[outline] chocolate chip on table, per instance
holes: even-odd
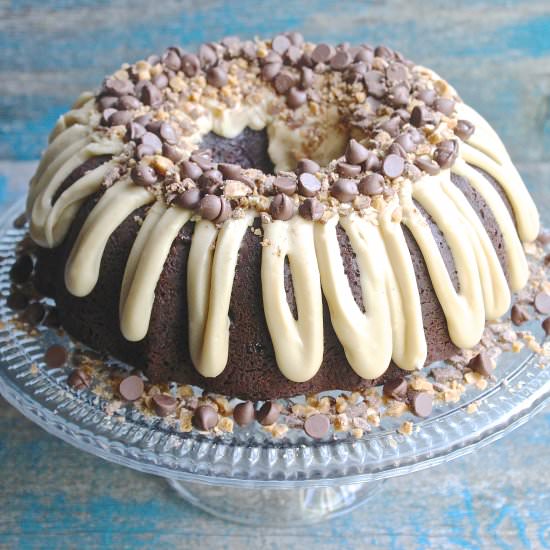
[[[337,173],[342,176],[347,177],[354,177],[359,175],[361,171],[361,166],[347,163],[343,162],[339,162],[336,167]]]
[[[381,194],[384,190],[384,179],[382,175],[374,173],[367,176],[360,181],[358,187],[359,192],[365,195],[369,195],[369,196]]]
[[[467,366],[473,371],[485,377],[490,377],[494,369],[493,362],[485,351],[482,351],[470,360]]]
[[[75,369],[68,375],[67,382],[69,386],[77,390],[81,390],[90,386],[91,384],[91,378],[86,372],[81,369]]]
[[[307,435],[314,439],[321,439],[325,437],[329,432],[330,428],[330,421],[327,415],[323,414],[313,414],[306,419],[304,423],[304,430]]]
[[[265,426],[274,424],[280,416],[281,409],[280,405],[276,402],[272,401],[266,401],[262,406],[256,413],[256,418],[261,424]]]
[[[272,200],[269,209],[270,214],[274,220],[283,220],[281,221],[289,220],[294,214],[294,204],[292,200],[289,196],[283,193],[278,193]]]
[[[185,54],[181,60],[181,68],[185,75],[190,78],[195,76],[199,72],[200,68],[200,60],[196,55],[192,54]]]
[[[227,72],[221,67],[214,67],[209,69],[207,73],[207,83],[217,88],[221,88],[227,84],[228,78]]]
[[[282,176],[277,176],[273,182],[273,186],[276,191],[291,196],[296,192],[297,186],[296,181],[290,177]]]
[[[433,407],[433,397],[430,393],[424,392],[410,391],[408,394],[408,398],[410,407],[413,413],[417,416],[424,418],[428,417],[432,413]]]
[[[514,325],[518,326],[526,322],[529,318],[528,313],[525,308],[517,304],[514,304],[511,309],[511,319]]]
[[[321,219],[325,211],[325,207],[318,199],[314,198],[308,198],[300,205],[299,209],[299,213],[304,219],[312,221],[317,221]]]
[[[362,163],[367,160],[369,154],[369,150],[360,143],[354,139],[351,139],[348,143],[345,153],[345,157],[347,162],[351,164],[357,165]]]
[[[195,411],[193,417],[193,422],[196,428],[202,431],[207,431],[213,428],[217,425],[218,421],[218,413],[212,406],[208,405],[200,405]]]
[[[239,426],[244,427],[248,425],[254,421],[255,417],[255,412],[253,403],[249,401],[245,401],[247,402],[240,403],[235,406],[233,410],[233,417],[235,421]]]
[[[145,162],[140,162],[133,167],[131,171],[131,176],[132,180],[136,185],[145,186],[149,186],[155,184],[157,180],[157,176],[154,169],[150,166],[144,163]]]
[[[546,336],[550,335],[550,317],[548,317],[544,319],[542,323],[542,327],[545,332]]]
[[[179,206],[183,208],[194,210],[198,208],[200,203],[201,197],[201,191],[197,188],[191,188],[176,196],[175,203]]]
[[[341,202],[349,202],[353,201],[358,194],[358,189],[357,184],[354,180],[350,179],[343,178],[339,178],[333,185],[330,190],[332,196],[339,200]]]
[[[455,102],[453,99],[440,97],[435,100],[433,104],[434,109],[442,113],[447,116],[452,115],[455,106]]]
[[[46,364],[47,368],[58,368],[62,366],[67,362],[68,358],[68,352],[66,348],[61,345],[56,344],[49,347],[46,351],[44,356],[44,360]]]
[[[404,159],[399,156],[394,154],[390,154],[384,159],[382,167],[384,174],[390,178],[396,178],[400,176],[403,172],[404,168]]]
[[[10,293],[6,299],[6,303],[9,308],[15,311],[19,311],[23,310],[27,307],[28,303],[28,297],[21,292],[16,290]]]
[[[210,221],[214,221],[221,213],[222,205],[221,198],[216,195],[211,194],[207,194],[200,200],[199,207],[199,212],[202,218]]]
[[[293,87],[288,91],[287,95],[286,100],[288,107],[292,109],[296,109],[305,104],[307,100],[307,96],[306,92],[295,87]]]
[[[550,314],[550,295],[544,292],[540,292],[535,295],[534,304],[535,308],[539,313],[547,315]]]
[[[151,399],[155,413],[162,418],[171,414],[176,411],[177,405],[177,400],[173,397],[169,395],[163,394],[154,394]]]
[[[301,195],[308,197],[314,197],[318,193],[321,188],[321,184],[316,176],[308,172],[304,172],[299,175],[298,180],[298,190]]]
[[[398,400],[403,400],[407,397],[408,386],[407,382],[405,378],[398,378],[396,379],[390,380],[383,385],[383,394],[388,397]]]
[[[475,130],[475,126],[469,121],[465,120],[458,120],[456,125],[454,129],[454,133],[460,138],[465,141],[469,139]]]
[[[197,181],[203,173],[203,170],[194,162],[186,160],[181,163],[180,174],[182,178],[189,178],[195,181]]]
[[[334,48],[330,45],[325,43],[319,43],[314,49],[311,55],[311,58],[314,63],[325,63],[329,61],[335,52]]]
[[[33,259],[27,254],[25,254],[16,259],[10,270],[10,278],[14,283],[18,284],[22,284],[28,281],[32,273],[33,269]]]
[[[143,393],[144,389],[144,385],[143,381],[139,376],[135,375],[130,375],[121,381],[119,385],[119,393],[124,400],[129,401],[135,401],[141,397]]]
[[[308,159],[302,159],[298,161],[296,170],[297,174],[301,174],[306,173],[314,174],[320,171],[320,167],[319,164],[312,160]]]
[[[291,45],[291,42],[287,36],[281,34],[274,37],[271,44],[272,49],[279,54],[282,55],[286,52]]]
[[[427,156],[420,156],[415,159],[414,163],[417,167],[425,172],[429,175],[433,176],[438,174],[440,172],[440,168],[439,164]]]

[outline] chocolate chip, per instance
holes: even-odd
[[[550,317],[548,317],[544,319],[542,323],[542,327],[545,332],[546,335],[548,336],[550,333]]]
[[[353,201],[358,194],[357,184],[354,180],[342,178],[339,178],[333,185],[330,190],[332,196],[336,198],[341,202],[349,202]]]
[[[321,187],[321,183],[319,181],[316,176],[308,172],[304,172],[299,175],[298,182],[298,189],[300,194],[307,197],[314,197],[319,191]]]
[[[113,108],[107,108],[103,111],[100,123],[103,126],[109,126],[111,125],[109,121],[109,120],[117,111],[117,109]]]
[[[385,121],[380,125],[380,129],[388,133],[390,136],[394,137],[398,135],[400,131],[402,123],[402,119],[398,116],[395,116]]]
[[[150,122],[152,118],[152,114],[150,113],[146,113],[144,114],[139,116],[134,119],[134,122],[139,124],[143,126],[144,127]]]
[[[360,174],[361,170],[361,166],[342,162],[339,162],[336,167],[338,174],[345,177],[354,177]]]
[[[146,145],[150,147],[157,153],[161,153],[162,149],[162,142],[159,137],[155,134],[151,132],[145,132],[140,140],[141,144]]]
[[[454,133],[460,138],[465,141],[469,139],[475,130],[475,126],[469,121],[465,120],[458,120],[455,128]]]
[[[368,149],[354,139],[351,139],[348,143],[345,153],[345,158],[348,163],[358,165],[365,161],[368,157],[369,153]]]
[[[353,59],[349,52],[345,51],[340,51],[333,56],[330,61],[330,65],[332,69],[339,71],[343,70],[349,66],[352,63]]]
[[[371,64],[374,58],[374,52],[370,48],[360,47],[355,54],[354,59],[355,62],[362,62],[367,64]]]
[[[285,53],[284,58],[285,62],[291,65],[295,65],[301,60],[303,51],[298,47],[292,44]]]
[[[294,204],[292,200],[289,196],[283,193],[279,193],[272,199],[269,210],[270,214],[274,220],[282,220],[284,221],[289,219],[293,216],[294,212]]]
[[[334,48],[330,45],[325,43],[321,43],[316,46],[311,55],[311,58],[314,63],[325,63],[331,59],[335,52]]]
[[[470,360],[467,366],[475,372],[480,374],[485,377],[490,377],[494,369],[492,361],[485,351],[481,351],[481,352]]]
[[[202,44],[199,48],[199,52],[198,57],[201,65],[203,69],[207,69],[213,66],[217,63],[218,59],[217,53],[213,47],[207,44]]]
[[[162,63],[169,69],[173,71],[178,71],[181,66],[181,61],[179,55],[173,49],[168,49],[163,55],[161,59]]]
[[[407,382],[405,378],[398,378],[389,381],[384,384],[383,389],[383,394],[388,397],[398,400],[404,400],[407,395],[408,386]]]
[[[59,328],[61,325],[61,323],[58,309],[55,307],[50,307],[44,320],[44,325],[51,328]]]
[[[177,135],[175,130],[173,126],[168,122],[162,122],[160,129],[160,136],[165,142],[169,144],[173,144],[177,143]]]
[[[125,95],[130,95],[134,93],[134,87],[133,83],[129,80],[123,80],[112,78],[107,78],[103,86],[103,90],[107,93],[107,95],[119,97]]]
[[[418,105],[413,108],[411,113],[410,122],[414,126],[418,128],[428,124],[433,121],[433,115],[427,107]]]
[[[141,91],[140,100],[146,105],[150,106],[154,108],[159,107],[162,102],[162,94],[160,90],[150,82],[146,82]]]
[[[359,182],[358,189],[362,194],[371,196],[372,195],[377,195],[382,193],[384,189],[384,179],[382,175],[376,173],[367,176]]]
[[[319,164],[312,160],[308,159],[300,159],[297,164],[297,174],[307,173],[314,174],[320,171],[320,167]]]
[[[196,55],[192,54],[185,54],[181,60],[181,68],[185,75],[190,78],[196,75],[200,69],[200,60]]]
[[[220,196],[220,200],[221,208],[220,213],[214,221],[215,224],[220,224],[224,222],[232,216],[233,211],[230,202],[224,198]]]
[[[399,156],[394,154],[390,154],[384,159],[382,168],[385,175],[391,178],[396,178],[400,176],[403,172],[404,168],[404,162],[403,158]]]
[[[215,168],[215,166],[211,159],[210,151],[201,151],[191,155],[190,160],[196,164],[204,171]]]
[[[436,175],[440,172],[440,168],[439,164],[435,162],[427,156],[422,156],[415,159],[414,164],[421,170],[425,172],[430,175]]]
[[[529,318],[528,312],[521,306],[515,303],[511,309],[511,319],[514,325],[518,326],[526,322]]]
[[[160,90],[161,90],[167,87],[169,82],[168,76],[164,73],[159,73],[152,78],[152,83]]]
[[[364,76],[364,80],[367,87],[368,94],[376,98],[380,99],[384,97],[387,91],[384,74],[376,70],[372,70],[367,72]]]
[[[33,259],[27,254],[25,254],[16,259],[10,270],[10,278],[14,283],[18,284],[22,284],[28,281],[32,273],[33,269]]]
[[[215,194],[215,193],[223,183],[223,175],[219,170],[215,169],[211,169],[204,172],[199,178],[198,182],[202,189],[211,194]]]
[[[395,154],[401,157],[405,160],[407,159],[407,154],[405,150],[399,143],[395,142],[393,143],[392,143],[388,150],[388,154]]]
[[[151,401],[153,405],[154,410],[157,415],[161,417],[165,417],[175,412],[177,405],[177,400],[173,397],[169,395],[163,394],[156,394],[152,396]]]
[[[208,405],[200,405],[195,411],[193,417],[193,422],[196,428],[202,431],[207,431],[213,428],[217,425],[218,421],[218,414],[212,406]]]
[[[228,53],[230,57],[236,57],[240,52],[241,42],[239,36],[227,36],[222,39],[221,44],[226,48]]]
[[[44,356],[44,360],[48,368],[58,368],[62,366],[67,362],[68,358],[68,351],[64,346],[55,344],[49,347],[46,351]]]
[[[255,413],[253,403],[249,401],[245,401],[247,402],[240,403],[236,405],[233,411],[233,417],[236,423],[240,426],[244,427],[248,425],[253,421],[255,417]]]
[[[455,105],[455,101],[452,99],[440,97],[435,100],[433,105],[435,110],[440,112],[447,116],[451,116],[454,110]]]
[[[304,219],[312,221],[317,221],[321,219],[325,211],[325,207],[318,199],[314,198],[308,198],[300,205],[299,209],[299,213]]]
[[[280,405],[276,402],[272,401],[266,401],[262,406],[256,413],[256,419],[263,425],[271,425],[275,423],[279,417],[281,409]]]
[[[447,140],[440,143],[436,149],[434,153],[434,159],[442,169],[450,168],[455,161],[458,155],[458,143],[454,140]]]
[[[300,82],[303,89],[307,89],[311,87],[313,84],[315,78],[314,73],[310,68],[306,67],[302,67],[301,72],[301,78]]]
[[[374,51],[374,55],[377,57],[382,57],[383,59],[390,60],[394,58],[394,52],[389,48],[385,46],[381,45],[376,47]]]
[[[220,215],[222,207],[221,198],[215,195],[211,194],[207,194],[200,200],[199,207],[199,212],[202,218],[207,219],[205,220],[213,221]]]
[[[6,302],[7,306],[11,309],[15,311],[19,311],[23,310],[27,307],[28,303],[28,297],[23,293],[18,291],[14,291],[7,296]]]
[[[287,105],[292,109],[296,109],[303,105],[307,100],[307,95],[304,91],[294,87],[288,91],[286,99]]]
[[[327,415],[321,414],[313,414],[306,419],[304,425],[304,430],[306,434],[315,439],[321,439],[325,437],[329,432],[330,428],[330,421]]]
[[[195,181],[197,181],[203,173],[202,169],[194,162],[186,160],[181,163],[180,170],[180,174],[182,178],[189,178]]]
[[[281,34],[276,36],[273,38],[271,46],[274,51],[281,55],[287,51],[291,44],[290,40],[286,36]]]
[[[181,161],[184,155],[182,150],[168,143],[163,143],[162,150],[162,155],[168,158],[177,164]]]
[[[113,96],[104,96],[98,99],[98,107],[101,112],[103,112],[108,109],[113,108],[117,106],[119,100],[117,97]]]
[[[417,416],[424,418],[428,417],[432,413],[433,407],[433,397],[430,393],[424,392],[411,391],[408,395],[409,404],[413,413]]]
[[[214,67],[209,69],[207,73],[207,83],[215,87],[220,88],[226,85],[228,80],[228,76],[226,71],[220,67]]]
[[[275,76],[273,84],[277,92],[282,95],[288,91],[296,84],[295,79],[292,75],[285,71],[283,71]]]
[[[133,181],[136,185],[145,186],[149,186],[155,184],[157,181],[157,176],[153,168],[144,162],[140,162],[133,167],[131,171],[131,177]]]
[[[378,170],[380,166],[380,160],[377,156],[373,151],[369,151],[369,153],[368,157],[364,163],[363,162],[363,167],[365,170],[372,171]]]
[[[128,124],[132,120],[133,116],[130,111],[123,110],[119,110],[112,114],[109,118],[109,126],[113,126],[124,125]]]
[[[277,63],[282,65],[283,64],[283,60],[281,56],[277,53],[273,51],[269,51],[267,55],[260,60],[261,64],[264,65],[270,63]]]
[[[198,208],[200,203],[201,197],[201,191],[197,188],[191,188],[176,196],[175,203],[182,208],[194,210]]]
[[[137,97],[130,95],[125,95],[120,97],[117,103],[118,108],[122,110],[135,110],[141,108],[141,103]]]
[[[402,83],[408,80],[408,71],[405,65],[398,62],[394,62],[389,65],[386,69],[386,76],[387,80],[391,83]]]
[[[410,133],[406,132],[397,137],[394,142],[397,143],[407,152],[412,152],[416,149],[416,145],[411,137]]]
[[[550,295],[544,292],[540,292],[536,294],[534,301],[534,305],[537,311],[542,314],[548,315],[550,312]]]
[[[135,155],[137,159],[141,159],[146,156],[151,156],[155,154],[155,149],[149,145],[141,144],[136,147]]]
[[[262,78],[269,81],[273,80],[280,72],[282,68],[282,63],[276,62],[272,63],[268,63],[262,67]]]
[[[24,212],[19,215],[13,220],[13,227],[17,229],[21,229],[24,228],[27,222],[27,217],[25,212]]]
[[[400,84],[393,87],[390,92],[392,104],[399,107],[402,106],[407,106],[409,102],[410,97],[409,92],[407,86],[403,85],[404,84]]]
[[[430,106],[432,105],[437,97],[437,95],[435,91],[430,89],[426,89],[424,90],[420,90],[417,94],[418,99],[422,101],[425,105]]]
[[[222,174],[224,179],[234,180],[238,180],[241,175],[241,167],[236,164],[222,163],[218,164],[218,169]]]
[[[244,58],[250,61],[252,61],[256,59],[257,52],[256,51],[256,46],[254,42],[249,40],[244,42],[241,45],[241,51]]]
[[[299,32],[295,31],[290,32],[286,34],[293,45],[299,47],[303,45],[304,43],[304,39],[303,35]]]
[[[277,176],[273,182],[273,186],[277,192],[285,194],[291,196],[296,192],[297,186],[296,181],[291,178],[282,176]]]
[[[39,302],[32,302],[26,309],[23,315],[23,320],[33,326],[36,326],[40,324],[44,318],[46,313],[45,307]]]
[[[91,385],[91,378],[86,372],[81,369],[75,369],[68,375],[67,382],[69,386],[77,390],[81,390],[87,388]]]
[[[141,397],[143,393],[144,389],[144,385],[143,381],[139,376],[135,375],[130,375],[121,381],[119,385],[119,393],[124,400],[129,401],[135,401]]]

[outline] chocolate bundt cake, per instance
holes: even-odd
[[[298,33],[286,33],[269,40],[243,41],[233,37],[201,46],[197,55],[172,46],[162,54],[123,67],[105,80],[98,94],[84,93],[71,110],[59,119],[29,190],[27,208],[31,236],[39,247],[35,283],[56,301],[63,327],[77,339],[143,370],[152,382],[175,381],[197,385],[208,391],[249,399],[267,399],[335,389],[358,389],[378,384],[478,344],[487,320],[496,319],[508,310],[512,293],[524,287],[529,275],[521,241],[535,240],[539,229],[537,209],[497,134],[479,114],[462,102],[453,88],[432,71],[417,65],[387,47],[311,44]]]

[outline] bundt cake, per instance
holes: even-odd
[[[357,389],[380,384],[479,343],[486,321],[502,316],[510,306],[511,294],[525,286],[529,276],[522,243],[536,239],[539,229],[537,209],[495,131],[441,77],[384,46],[312,44],[293,31],[267,40],[242,41],[235,37],[201,45],[196,55],[176,46],[114,72],[96,94],[86,93],[58,121],[29,189],[27,207],[31,237],[40,248],[35,273],[37,287],[55,300],[63,327],[78,340],[142,370],[151,381],[192,383],[210,392],[249,399],[268,399],[335,389]]]

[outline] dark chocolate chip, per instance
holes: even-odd
[[[334,48],[330,45],[325,43],[321,43],[316,46],[311,55],[311,58],[314,63],[325,63],[329,61],[335,52]]]
[[[548,336],[550,333],[550,317],[548,317],[544,319],[542,323],[542,327],[545,332],[546,335]]]
[[[237,180],[241,175],[241,168],[238,164],[223,163],[218,164],[218,169],[222,174],[224,179],[233,180]]]
[[[107,108],[103,110],[102,116],[100,122],[101,125],[106,126],[110,126],[109,120],[117,111],[117,109],[113,108]]]
[[[152,132],[145,132],[140,140],[142,145],[146,145],[150,147],[157,153],[162,153],[162,142],[156,134]]]
[[[176,196],[175,203],[182,208],[194,210],[198,208],[200,203],[201,197],[201,191],[197,188],[191,188]]]
[[[203,173],[203,170],[199,166],[199,165],[194,162],[186,160],[181,163],[180,172],[182,178],[189,178],[195,181],[197,181]]]
[[[349,202],[353,201],[358,194],[357,184],[354,180],[342,178],[340,178],[333,184],[330,190],[331,195],[336,198],[341,202]]]
[[[215,87],[220,88],[226,85],[228,80],[228,76],[226,71],[220,67],[214,67],[209,69],[207,73],[207,83]]]
[[[494,369],[493,363],[492,361],[485,351],[481,351],[481,352],[470,360],[467,366],[475,372],[480,374],[485,377],[490,377]]]
[[[254,420],[255,416],[255,412],[253,403],[249,401],[245,401],[247,402],[240,403],[236,405],[233,411],[233,417],[236,423],[240,426],[244,427],[250,424]]]
[[[526,322],[529,318],[528,312],[521,306],[517,304],[514,304],[511,309],[511,319],[514,325],[518,326]]]
[[[277,63],[282,65],[283,61],[282,56],[277,53],[273,51],[269,51],[267,55],[260,60],[261,64],[263,65],[271,63]]]
[[[215,169],[211,169],[204,172],[199,178],[198,182],[202,189],[209,193],[215,193],[223,183],[223,175],[219,170]]]
[[[338,174],[345,177],[354,177],[360,174],[361,170],[361,166],[342,162],[339,162],[336,167]]]
[[[330,428],[330,421],[327,415],[321,414],[313,414],[306,419],[304,425],[304,430],[306,434],[315,439],[321,439],[325,437],[329,432]]]
[[[359,190],[362,194],[371,196],[381,194],[384,190],[384,179],[382,175],[375,173],[367,176],[360,181],[358,187]]]
[[[319,172],[320,168],[319,164],[312,160],[308,159],[300,159],[297,164],[297,170],[296,170],[298,174],[307,173],[314,174]]]
[[[220,215],[222,207],[222,202],[221,198],[215,195],[211,194],[207,194],[200,200],[199,207],[199,212],[202,218],[207,220],[214,221]]]
[[[433,121],[433,115],[429,109],[426,106],[416,105],[411,112],[410,123],[414,126],[418,128],[430,123]]]
[[[217,425],[218,421],[218,413],[212,406],[208,405],[200,405],[195,411],[193,417],[193,422],[196,428],[202,431],[207,431],[213,428]]]
[[[168,122],[163,122],[160,127],[160,136],[166,143],[173,144],[177,143],[177,135],[175,130],[173,126]]]
[[[354,59],[355,62],[362,62],[368,65],[372,63],[374,58],[374,53],[370,48],[360,47],[355,54]]]
[[[184,155],[182,151],[175,146],[168,143],[163,143],[162,150],[162,154],[177,164],[181,161]]]
[[[130,375],[121,381],[119,385],[119,393],[124,400],[129,401],[135,401],[141,397],[143,393],[144,389],[144,385],[143,381],[139,376],[135,375]]]
[[[550,295],[544,292],[540,292],[536,294],[534,301],[534,305],[536,309],[539,313],[547,315],[550,314]]]
[[[403,173],[404,167],[404,162],[403,158],[399,156],[394,154],[390,154],[384,159],[382,167],[384,174],[390,178],[395,178],[399,177]]]
[[[295,78],[289,72],[284,71],[279,73],[275,76],[273,84],[277,92],[282,95],[289,91],[296,83]]]
[[[215,168],[215,166],[211,159],[210,153],[206,151],[201,151],[191,155],[190,160],[195,163],[204,171]]]
[[[221,206],[220,213],[213,223],[220,224],[224,222],[232,216],[233,211],[230,202],[224,198],[220,196],[220,202]]]
[[[175,412],[177,405],[177,400],[173,397],[169,395],[163,394],[154,394],[151,399],[155,413],[161,417],[165,417]]]
[[[415,159],[414,164],[421,170],[425,172],[430,175],[436,175],[440,172],[440,168],[439,164],[431,159],[427,156],[421,156]]]
[[[271,425],[276,422],[280,415],[281,407],[277,402],[273,401],[266,401],[262,406],[256,413],[256,419],[263,425]]]
[[[276,191],[291,196],[296,192],[297,186],[296,181],[289,177],[281,176],[277,176],[273,182],[273,186]]]
[[[353,138],[348,143],[345,153],[345,158],[348,163],[358,165],[364,162],[369,157],[369,150]]]
[[[293,87],[288,91],[286,99],[287,105],[292,109],[296,109],[303,105],[307,100],[307,94],[303,90]]]
[[[25,254],[16,259],[10,270],[10,278],[14,283],[18,284],[22,284],[28,281],[32,273],[33,269],[33,259],[27,254]]]
[[[458,120],[455,128],[454,133],[461,139],[465,141],[469,139],[475,130],[475,126],[469,121],[465,120]]]
[[[316,176],[308,172],[304,172],[299,175],[298,182],[298,189],[300,194],[307,197],[314,197],[319,191],[321,187],[321,183],[319,181]]]
[[[131,177],[133,181],[136,185],[145,186],[149,186],[155,184],[157,181],[157,176],[153,168],[144,162],[140,162],[133,167],[131,171]]]
[[[181,60],[181,68],[185,75],[190,78],[196,75],[200,69],[200,60],[196,55],[192,54],[185,54]]]
[[[294,204],[292,200],[289,196],[283,193],[279,193],[272,199],[269,210],[270,214],[274,220],[289,220],[294,214]]]
[[[318,199],[314,198],[308,198],[300,205],[299,209],[299,213],[304,219],[312,221],[317,221],[321,219],[325,211],[325,207]]]
[[[69,386],[77,390],[81,390],[87,388],[91,385],[91,378],[84,370],[80,369],[75,369],[68,375],[67,382]]]
[[[398,378],[389,381],[384,384],[383,389],[383,394],[388,397],[398,400],[404,400],[407,395],[408,386],[407,382],[405,378]]]
[[[134,119],[134,123],[135,122],[145,127],[150,122],[152,118],[152,114],[150,113],[146,113],[144,114],[139,116]]]
[[[56,344],[49,347],[46,351],[44,356],[44,360],[48,368],[58,368],[62,366],[67,362],[68,358],[68,352],[66,348],[61,345]]]
[[[162,102],[162,94],[160,90],[153,84],[147,81],[142,88],[140,98],[143,103],[154,108],[159,107]]]
[[[141,159],[146,156],[151,156],[155,154],[155,149],[152,147],[148,145],[144,144],[141,144],[137,146],[135,153],[137,159]]]
[[[424,418],[428,417],[431,413],[433,409],[433,397],[430,393],[413,391],[408,393],[409,404],[413,413],[417,416]]]

